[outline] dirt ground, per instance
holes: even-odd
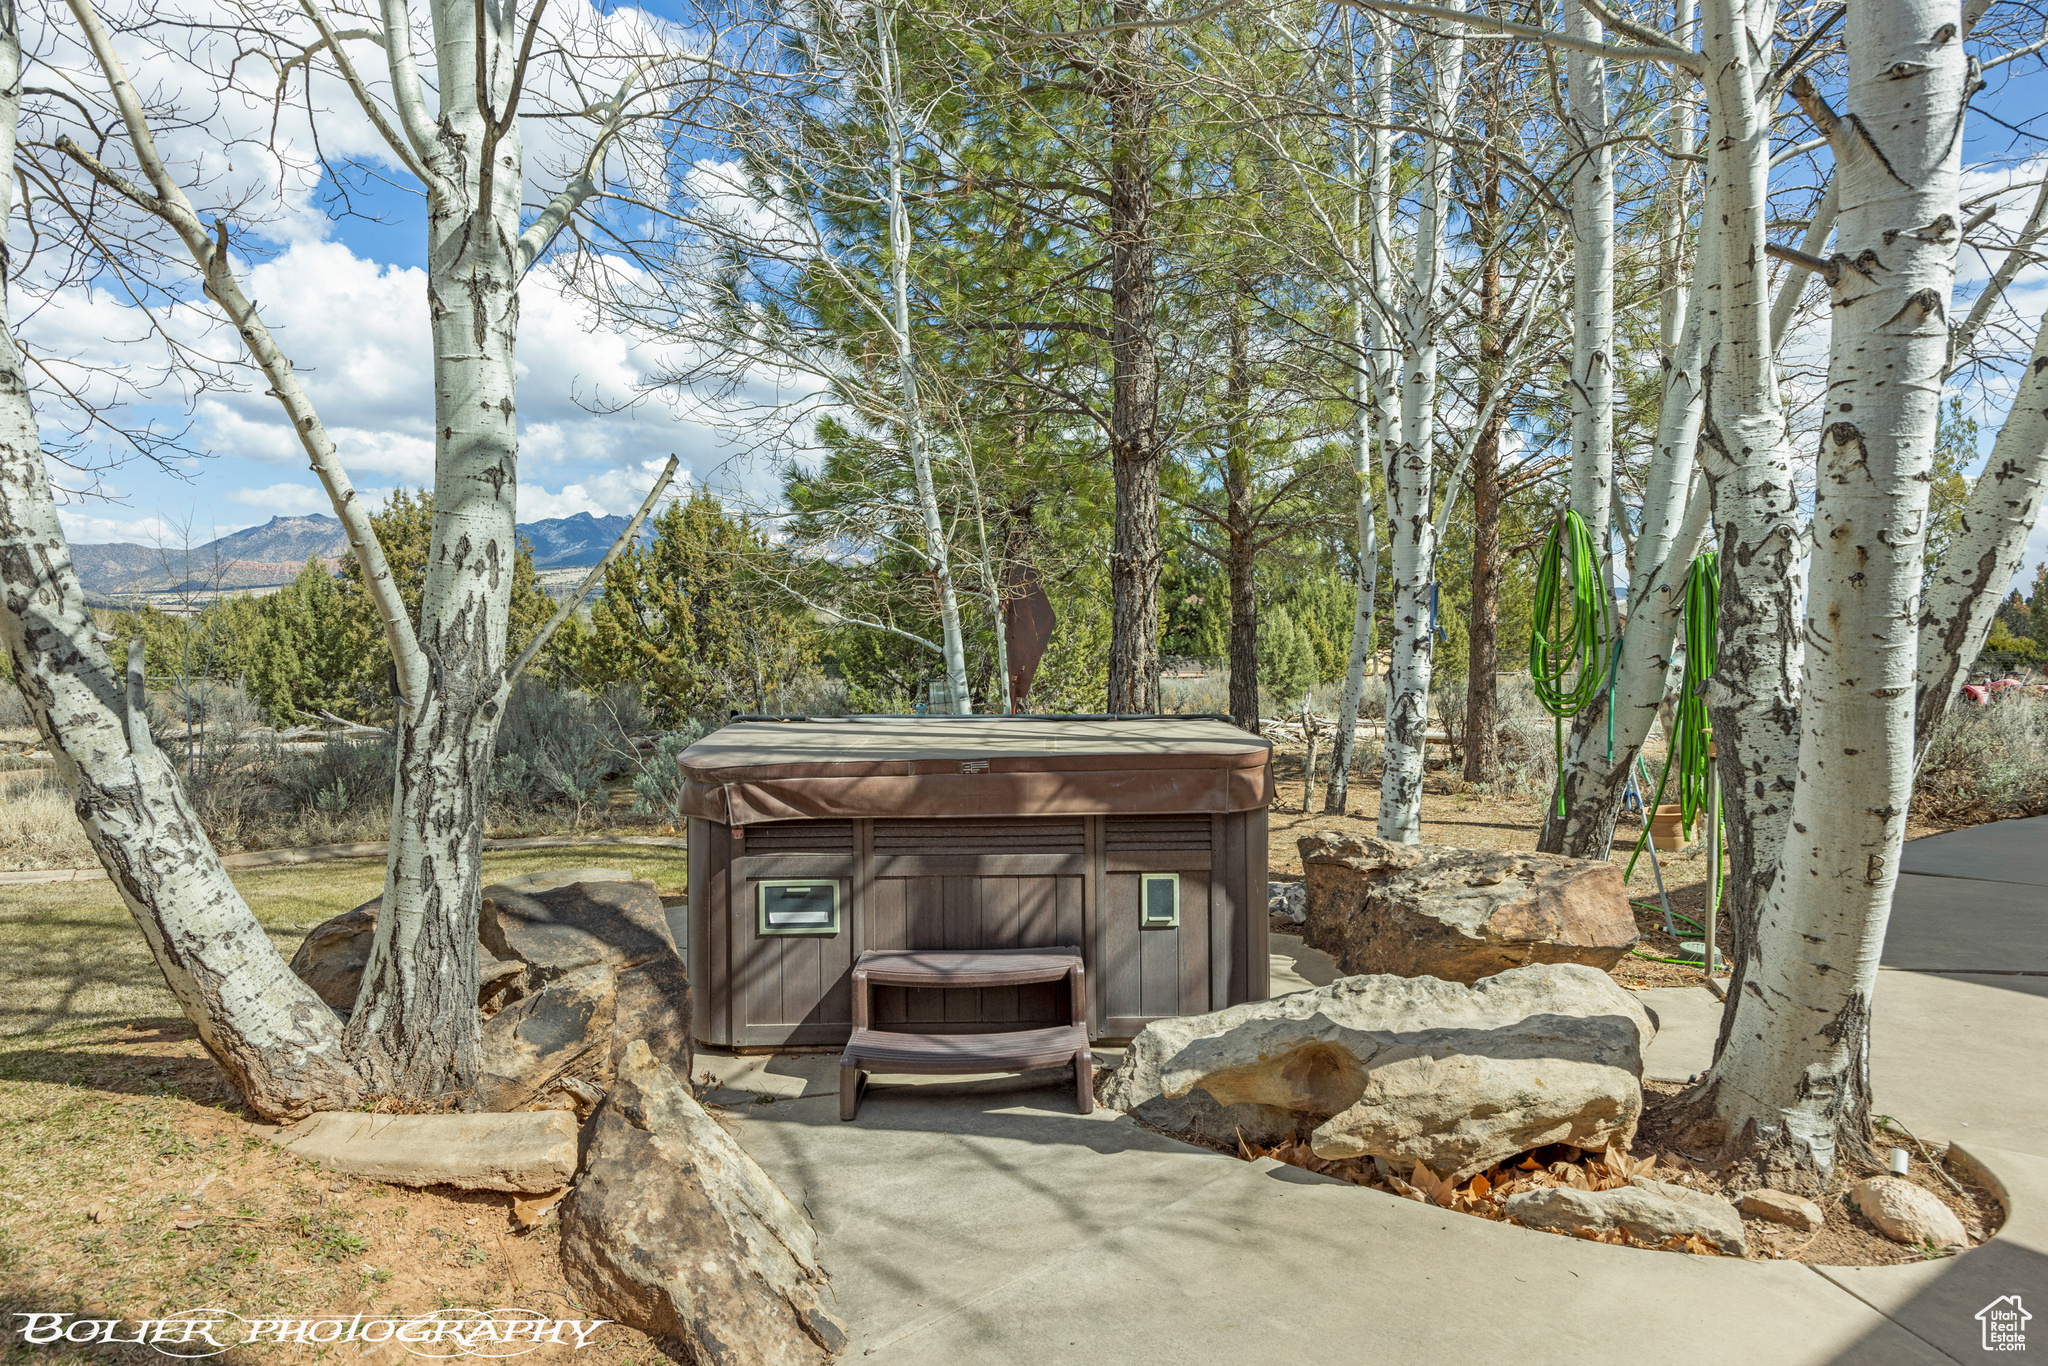
[[[578,1307],[560,1269],[555,1218],[521,1234],[511,1218],[511,1195],[438,1189],[413,1190],[339,1178],[279,1152],[240,1106],[170,997],[110,883],[9,887],[0,901],[0,1263],[0,1319],[9,1326],[5,1362],[163,1361],[147,1347],[27,1347],[14,1332],[16,1313],[68,1313],[136,1320],[207,1306],[247,1317],[418,1314],[438,1309],[522,1307],[553,1318],[596,1318]],[[363,860],[241,874],[235,878],[282,952],[289,955],[311,926],[378,893],[382,861]],[[487,873],[500,877],[550,866],[619,866],[654,880],[665,894],[680,892],[684,868],[677,850],[606,847],[487,854]],[[647,1366],[665,1359],[643,1335],[611,1325],[598,1329],[576,1362]],[[363,1357],[361,1348],[262,1347],[259,1356],[411,1361],[392,1343]],[[253,1349],[233,1349],[209,1360],[234,1363],[259,1360]],[[543,1347],[524,1359],[570,1358],[568,1348]]]
[[[579,1306],[561,1271],[554,1217],[522,1234],[511,1219],[511,1195],[440,1188],[413,1190],[338,1177],[278,1151],[240,1108],[182,1017],[86,1027],[0,1057],[0,1162],[9,1174],[0,1205],[0,1314],[65,1313],[138,1320],[208,1307],[244,1317],[407,1316],[437,1309],[521,1307],[555,1318],[598,1318]],[[663,1359],[643,1335],[608,1324],[575,1359],[644,1365]],[[16,1336],[8,1361],[159,1361],[150,1348],[29,1348]],[[265,1345],[259,1355],[403,1362],[407,1351],[394,1342],[373,1351]],[[211,1358],[223,1362],[256,1360],[250,1347]],[[542,1348],[536,1355],[566,1355],[567,1349]]]

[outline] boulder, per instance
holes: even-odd
[[[744,1151],[695,1101],[686,1085],[637,1039],[625,1049],[612,1090],[591,1122],[584,1173],[560,1211],[562,1266],[584,1309],[641,1330],[683,1361],[761,1366],[813,1366],[838,1354],[845,1344],[844,1329],[824,1305],[827,1276],[816,1260],[816,1232]]]
[[[370,954],[381,906],[381,895],[315,927],[302,942],[289,963],[293,972],[310,985],[327,1005],[345,1017],[353,1008]],[[524,964],[499,960],[479,944],[478,963],[481,1005],[493,1010],[507,979],[523,970]]]
[[[532,964],[533,987],[596,962],[618,970],[634,968],[659,959],[676,959],[677,952],[658,893],[651,881],[577,882],[528,892],[498,884],[485,888],[479,920],[479,939],[495,957]]]
[[[557,1190],[569,1183],[577,1168],[577,1123],[571,1114],[556,1111],[506,1114],[477,1113],[400,1115],[324,1111],[276,1134],[272,1139],[290,1153],[332,1169],[368,1179],[410,1186],[450,1185],[465,1189],[536,1193]]]
[[[1956,1214],[1934,1194],[1899,1177],[1877,1176],[1858,1182],[1851,1194],[1858,1209],[1889,1239],[1904,1244],[1940,1248],[1968,1246],[1968,1235]]]
[[[1760,1189],[1744,1194],[1738,1206],[1742,1214],[1791,1227],[1802,1232],[1816,1232],[1824,1225],[1825,1217],[1820,1207],[1812,1201],[1793,1194],[1769,1189]]]
[[[1267,1145],[1306,1131],[1315,1153],[1328,1159],[1375,1155],[1463,1179],[1505,1158],[1553,1142],[1595,1150],[1629,1146],[1642,1111],[1641,1058],[1655,1030],[1641,1005],[1603,973],[1577,964],[1512,968],[1468,986],[1426,977],[1352,976],[1318,988],[1208,1014],[1155,1021],[1140,1032],[1103,1088],[1102,1101],[1166,1132],[1233,1144],[1239,1137]]]
[[[1542,854],[1393,845],[1371,837],[1325,833],[1298,841],[1306,876],[1305,940],[1335,958],[1343,972],[1425,976],[1469,983],[1510,968],[1534,964],[1573,963],[1610,971],[1638,940],[1621,870],[1613,863]]]
[[[594,867],[568,869],[547,869],[508,878],[485,888],[484,895],[490,896],[500,889],[531,894],[557,889],[577,882],[626,882],[634,880],[629,870]]]
[[[479,1102],[487,1110],[504,1111],[524,1109],[571,1077],[601,1087],[606,1083],[614,1045],[618,975],[605,964],[595,963],[564,975],[501,1009],[484,1023],[480,1045]]]
[[[479,921],[479,1006],[484,1015],[478,1098],[487,1109],[505,1112],[535,1106],[589,1112],[591,1096],[609,1086],[613,1067],[628,1041],[643,1038],[656,1057],[688,1075],[694,1058],[689,1031],[691,999],[686,965],[669,931],[667,915],[653,883],[631,880],[618,869],[545,870],[484,888]],[[331,1007],[345,1013],[354,1003],[382,904],[380,897],[316,927],[301,945],[291,966]]]
[[[1303,924],[1307,917],[1306,900],[1306,885],[1300,881],[1269,881],[1269,914],[1277,921],[1283,921],[1296,926]]]
[[[478,933],[485,947],[500,958],[528,964],[515,997],[485,1024],[486,1065],[494,1079],[487,1103],[511,1107],[544,1098],[559,1078],[579,1077],[603,1089],[628,1041],[643,1039],[655,1057],[689,1076],[694,1052],[689,1030],[691,998],[686,964],[672,939],[665,909],[652,882],[616,881],[572,883],[525,893],[499,884],[484,898]],[[578,1029],[587,1038],[580,1051],[568,1039]]]
[[[1679,1185],[1636,1176],[1630,1186],[1601,1191],[1559,1187],[1516,1192],[1502,1202],[1505,1215],[1526,1227],[1561,1232],[1625,1230],[1636,1242],[1659,1248],[1672,1240],[1697,1236],[1727,1255],[1742,1256],[1746,1249],[1741,1219],[1734,1207],[1717,1197]]]
[[[314,990],[327,1005],[344,1014],[353,1007],[360,987],[361,976],[367,964],[382,896],[317,925],[300,944],[290,963],[291,970]]]

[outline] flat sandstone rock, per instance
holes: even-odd
[[[1785,1225],[1804,1232],[1815,1232],[1823,1226],[1826,1217],[1820,1207],[1812,1201],[1793,1194],[1765,1188],[1745,1193],[1739,1204],[1740,1211],[1745,1215]]]
[[[1697,1236],[1727,1255],[1740,1256],[1745,1252],[1744,1229],[1735,1208],[1720,1198],[1676,1184],[1636,1177],[1629,1186],[1597,1192],[1564,1187],[1517,1192],[1503,1202],[1506,1215],[1526,1227],[1570,1234],[1583,1230],[1599,1232],[1622,1229],[1638,1242],[1657,1248],[1673,1240]]]
[[[323,1112],[277,1133],[272,1140],[296,1156],[358,1177],[409,1186],[450,1185],[465,1189],[533,1193],[556,1191],[569,1184],[577,1169],[577,1125],[573,1115],[563,1111],[403,1115]]]
[[[1507,969],[1534,964],[1577,963],[1608,972],[1631,950],[1638,938],[1620,867],[1612,863],[1543,854],[1392,845],[1372,837],[1326,833],[1299,840],[1307,888],[1305,942],[1330,954],[1347,974],[1381,973],[1470,983]]]
[[[612,1090],[591,1121],[585,1172],[560,1212],[562,1269],[586,1309],[634,1327],[663,1343],[676,1359],[711,1366],[822,1366],[846,1346],[844,1329],[828,1306],[829,1278],[817,1261],[816,1235],[809,1222],[723,1128],[697,1103],[682,1080],[635,1039],[623,1051]]]
[[[1233,1143],[1239,1138],[1267,1145],[1304,1132],[1321,1158],[1381,1156],[1406,1166],[1419,1161],[1460,1181],[1506,1157],[1554,1142],[1595,1150],[1631,1142],[1642,1107],[1642,1055],[1655,1030],[1640,1004],[1602,972],[1576,964],[1513,968],[1469,986],[1428,977],[1354,976],[1321,987],[1204,1015],[1155,1020],[1139,1034],[1102,1090],[1102,1102],[1167,1132]]]

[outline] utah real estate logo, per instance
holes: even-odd
[[[2032,1316],[2023,1306],[2019,1294],[2001,1295],[1974,1316],[1982,1324],[1982,1348],[1988,1352],[2026,1352],[2026,1325]]]

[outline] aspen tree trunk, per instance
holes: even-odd
[[[1694,149],[1695,104],[1688,97],[1672,99],[1670,143],[1675,152],[1660,241],[1662,389],[1654,455],[1627,585],[1627,620],[1614,688],[1612,749],[1608,741],[1609,703],[1605,697],[1573,721],[1560,778],[1565,814],[1548,806],[1538,848],[1579,858],[1607,858],[1629,777],[1666,693],[1673,644],[1682,615],[1684,578],[1702,543],[1708,520],[1706,487],[1695,479],[1697,443],[1703,411],[1702,362],[1712,343],[1712,321],[1703,311],[1713,267],[1711,252],[1701,261],[1696,289],[1688,289],[1685,262],[1689,214],[1687,157]],[[1680,0],[1675,13],[1677,33],[1692,31],[1695,8],[1690,0]],[[1692,77],[1674,69],[1667,78],[1689,97]]]
[[[1152,60],[1150,29],[1135,27],[1113,33],[1104,78],[1108,91],[1110,135],[1109,196],[1112,387],[1110,452],[1115,491],[1115,522],[1111,557],[1112,613],[1107,709],[1110,713],[1146,713],[1160,710],[1159,581],[1163,563],[1158,514],[1161,452],[1158,443],[1159,365],[1156,344],[1156,299],[1151,130],[1156,106],[1148,69]],[[1117,0],[1112,11],[1117,23],[1136,24],[1148,17],[1148,0]]]
[[[911,236],[902,183],[905,144],[902,123],[902,92],[895,36],[890,16],[883,6],[875,6],[878,53],[882,65],[880,93],[885,106],[889,143],[889,226],[895,337],[902,402],[901,424],[913,471],[929,561],[938,587],[943,659],[956,714],[971,714],[962,625],[948,545],[925,443],[909,317],[908,261]]]
[[[1347,14],[1346,33],[1350,65],[1348,100],[1351,108],[1350,159],[1355,188],[1351,204],[1351,248],[1354,259],[1352,331],[1354,416],[1352,425],[1358,554],[1359,558],[1354,621],[1345,685],[1339,707],[1324,812],[1341,815],[1347,810],[1349,782],[1366,671],[1372,649],[1378,575],[1378,547],[1371,477],[1371,446],[1377,394],[1371,376],[1376,357],[1368,319],[1368,303],[1356,273],[1360,268],[1377,288],[1386,276],[1380,250],[1385,238],[1378,218],[1386,203],[1384,142],[1388,137],[1392,53],[1375,31],[1370,115],[1362,132],[1359,90],[1361,76],[1355,39],[1351,37]]]
[[[252,1109],[285,1120],[359,1103],[364,1090],[344,1052],[340,1021],[287,968],[224,871],[169,762],[150,739],[140,671],[122,679],[102,648],[59,523],[20,358],[0,293],[0,629],[18,686],[59,774],[75,796],[75,813],[201,1041]],[[0,5],[0,162],[13,163],[21,92],[19,10]],[[0,187],[0,223],[11,218],[16,181],[11,176]]]
[[[1965,503],[1958,535],[1926,592],[1919,620],[1915,752],[1920,755],[1954,702],[1989,632],[1993,617],[2016,573],[2048,490],[2048,315],[2044,315],[2028,365],[1985,467]]]
[[[1438,363],[1437,312],[1445,271],[1446,221],[1450,211],[1451,154],[1446,139],[1458,105],[1464,46],[1462,35],[1434,39],[1427,94],[1429,137],[1424,151],[1412,283],[1405,303],[1400,445],[1390,456],[1386,490],[1393,552],[1391,643],[1386,750],[1377,827],[1379,837],[1400,843],[1418,844],[1432,659],[1430,588],[1434,575],[1436,540],[1432,518],[1435,409]]]
[[[1230,606],[1229,708],[1235,724],[1252,734],[1259,734],[1258,611],[1255,576],[1256,531],[1251,507],[1253,479],[1248,412],[1251,396],[1249,290],[1241,286],[1229,330],[1229,362],[1223,407],[1229,416],[1223,470],[1226,539],[1225,558]]]
[[[518,7],[476,7],[463,0],[436,0],[432,9],[439,108],[431,118],[424,107],[403,7],[386,0],[386,37],[396,99],[414,150],[427,171],[427,288],[434,352],[435,428],[434,514],[418,635],[433,668],[422,696],[402,700],[397,725],[397,775],[385,892],[373,947],[347,1033],[351,1056],[378,1095],[421,1103],[466,1103],[478,1075],[477,926],[493,744],[506,699],[506,630],[516,545],[518,446],[514,398],[523,161],[512,90]]]
[[[1702,272],[1713,271],[1712,297],[1695,302],[1708,310],[1714,343],[1701,369],[1705,401],[1699,445],[1720,551],[1721,581],[1718,668],[1707,699],[1718,746],[1731,872],[1726,885],[1726,908],[1742,937],[1775,873],[1797,771],[1801,592],[1798,505],[1770,341],[1765,223],[1771,110],[1764,106],[1777,7],[1766,0],[1708,0],[1701,10],[1709,127]]]
[[[1568,503],[1586,522],[1610,593],[1613,587],[1610,540],[1612,502],[1614,197],[1606,85],[1606,62],[1596,55],[1573,51],[1566,53],[1569,89],[1568,147],[1572,156],[1571,202],[1574,334],[1569,384],[1572,418],[1572,445]],[[1575,856],[1604,858],[1612,827],[1599,787],[1586,782],[1587,751],[1597,742],[1603,761],[1609,700],[1604,688],[1571,722],[1572,742],[1557,778],[1559,799],[1549,804],[1538,847],[1555,853],[1563,846],[1565,826],[1585,826]],[[1565,32],[1595,43],[1604,37],[1601,22],[1576,2],[1564,6]],[[1587,661],[1587,667],[1605,671],[1609,660]],[[1625,786],[1627,760],[1617,769]]]
[[[1569,87],[1568,145],[1572,153],[1571,208],[1574,267],[1573,292],[1574,335],[1569,386],[1572,416],[1572,454],[1569,485],[1570,506],[1584,519],[1611,583],[1609,536],[1613,453],[1613,299],[1615,198],[1604,58],[1575,50],[1566,53]],[[1565,32],[1596,43],[1603,38],[1601,23],[1578,3],[1564,5]]]
[[[1842,1155],[1869,1155],[1868,1020],[1911,797],[1919,605],[1930,470],[1949,341],[1948,314],[1959,238],[1960,132],[1973,71],[1964,53],[1958,0],[1892,0],[1849,8],[1845,36],[1849,67],[1846,115],[1832,131],[1839,205],[1827,420],[1822,432],[1808,604],[1798,777],[1777,877],[1766,888],[1741,991],[1732,991],[1725,1045],[1709,1077],[1732,1152],[1776,1179],[1824,1180]]]
[[[1470,783],[1490,783],[1500,777],[1500,710],[1498,693],[1499,587],[1502,565],[1501,524],[1504,502],[1500,476],[1500,447],[1510,405],[1496,401],[1489,407],[1471,448],[1472,534],[1463,777]],[[1477,249],[1483,252],[1477,325],[1478,391],[1493,393],[1503,384],[1510,349],[1502,332],[1504,309],[1500,255],[1493,234],[1501,231],[1500,161],[1488,150],[1481,153],[1483,181],[1477,188],[1473,229]],[[1482,133],[1490,146],[1497,133],[1497,100],[1489,99]]]

